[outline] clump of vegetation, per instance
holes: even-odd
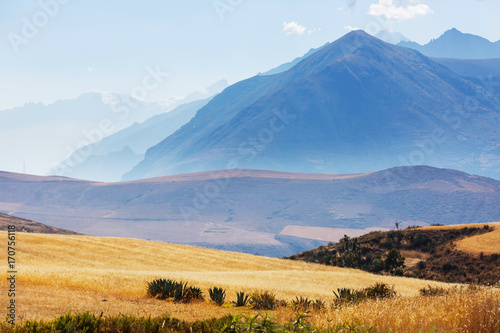
[[[276,299],[275,294],[265,291],[263,292],[254,292],[251,296],[250,300],[250,304],[252,309],[261,310],[274,310],[276,306]]]
[[[322,301],[323,300],[316,299],[313,304],[313,309],[317,311],[320,311],[326,309],[326,302]]]
[[[214,288],[210,288],[209,291],[210,299],[218,305],[221,306],[224,304],[225,299],[226,295],[226,291],[222,288],[216,287],[212,287]]]
[[[431,285],[427,285],[429,286],[424,287],[419,290],[421,295],[424,296],[440,296],[449,294],[449,291],[446,289],[442,287],[432,287]]]
[[[192,301],[199,301],[203,300],[203,294],[200,288],[193,286],[187,286],[187,283],[182,282],[178,282],[170,279],[157,279],[148,283],[147,288],[148,296],[159,299],[164,300],[171,298],[176,302],[188,303]]]
[[[243,307],[247,305],[249,299],[249,295],[248,295],[243,292],[237,292],[237,298],[236,302],[232,302],[234,303],[234,307]]]
[[[405,266],[405,259],[398,250],[394,249],[391,249],[388,253],[384,262],[386,271],[390,273],[391,275],[396,276],[403,276],[404,271],[403,270]]]
[[[337,243],[324,246],[292,256],[291,259],[342,267],[356,268],[373,273],[389,275],[402,276],[457,283],[472,283],[476,281],[480,284],[487,285],[495,285],[500,275],[500,254],[495,254],[478,256],[461,251],[453,245],[458,241],[465,238],[483,234],[494,231],[493,227],[485,225],[486,226],[443,229],[436,229],[416,228],[402,229],[385,232],[374,232],[355,238],[345,236]],[[414,265],[406,266],[406,258],[417,259]]]
[[[313,303],[312,301],[305,297],[299,296],[301,297],[296,297],[296,299],[291,302],[291,305],[294,310],[302,311],[306,312],[312,307]]]
[[[389,287],[387,284],[381,283],[377,283],[374,285],[360,290],[356,290],[348,288],[341,288],[337,289],[337,292],[333,291],[334,295],[335,295],[334,304],[335,307],[340,307],[348,305],[353,305],[368,299],[379,299],[390,298],[396,296],[396,292],[393,287]]]

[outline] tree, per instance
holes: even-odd
[[[392,275],[402,275],[402,269],[405,267],[404,262],[405,264],[405,259],[398,250],[394,249],[393,249],[388,252],[388,253],[385,260],[385,267],[386,271],[390,273]]]
[[[340,266],[343,267],[358,268],[362,258],[361,251],[358,244],[357,239],[352,239],[346,235],[339,241],[342,245],[342,250],[341,248],[342,253],[340,257]]]

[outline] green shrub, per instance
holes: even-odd
[[[247,295],[243,292],[238,292],[237,294],[237,298],[236,302],[232,302],[234,303],[234,307],[242,307],[247,305],[249,299],[249,295]]]
[[[387,284],[383,283],[377,283],[374,285],[363,289],[363,291],[366,297],[372,299],[379,299],[388,298],[392,297],[396,295],[396,293],[393,287],[389,287]]]
[[[394,249],[391,249],[388,253],[385,260],[385,269],[392,275],[396,275],[401,276],[403,272],[402,273],[402,269],[405,267],[404,262],[405,264],[405,259],[398,250]]]
[[[431,285],[427,285],[429,286],[420,289],[420,294],[423,296],[437,296],[446,295],[450,292],[449,291],[441,287],[432,287]]]
[[[300,296],[301,297],[296,297],[296,299],[291,302],[292,308],[295,310],[306,312],[312,307],[313,303],[312,301],[307,298]]]
[[[345,305],[354,304],[360,301],[365,298],[365,296],[362,291],[357,291],[353,289],[347,288],[338,288],[336,293],[334,290],[333,292],[336,298],[334,300],[334,305],[337,306],[341,306]]]
[[[326,308],[326,302],[322,301],[323,300],[316,299],[313,304],[313,309],[317,311],[318,311],[322,310]]]
[[[190,299],[198,301],[200,301],[204,300],[203,294],[202,290],[198,287],[190,286],[189,288],[188,286],[188,291]]]
[[[374,285],[360,290],[356,290],[347,288],[340,288],[333,292],[336,297],[334,300],[334,306],[339,307],[346,305],[351,305],[356,304],[367,299],[381,299],[385,298],[394,297],[396,294],[393,287],[389,287],[387,284],[381,283],[377,283]]]
[[[265,292],[254,292],[251,297],[250,300],[250,304],[252,309],[263,310],[271,310],[275,309],[276,305],[276,301],[275,294],[273,294],[267,291],[263,291]]]
[[[169,279],[158,279],[148,283],[147,290],[149,296],[163,300],[171,298],[176,302],[182,302],[186,303],[190,302],[194,300],[203,300],[203,295],[201,289],[197,287],[191,286],[187,287],[187,283],[174,281]]]
[[[157,279],[147,284],[148,296],[152,297],[164,300],[164,299],[173,298],[176,290],[178,287],[179,283],[175,281],[168,279]]]
[[[424,269],[425,269],[426,265],[425,261],[419,261],[417,264],[417,268],[421,270]]]
[[[215,288],[210,288],[209,291],[210,299],[218,305],[221,306],[224,304],[225,299],[226,295],[226,291],[222,288],[214,287]]]

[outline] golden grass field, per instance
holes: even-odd
[[[492,232],[487,233],[463,239],[457,242],[456,241],[457,249],[462,251],[476,254],[483,253],[486,255],[497,253],[500,254],[500,222],[494,222],[492,223],[473,224],[463,225],[446,226],[428,227],[424,229],[433,229],[437,230],[442,229],[454,229],[466,227],[482,227],[485,225],[487,225],[494,228]]]
[[[146,283],[156,278],[171,278],[185,281],[202,288],[207,296],[209,287],[218,286],[226,288],[229,302],[235,299],[236,291],[266,290],[275,293],[279,299],[291,300],[297,296],[322,299],[330,304],[333,299],[332,290],[342,287],[361,289],[377,282],[383,282],[394,286],[400,297],[391,300],[365,303],[354,307],[328,311],[314,316],[313,322],[323,326],[328,325],[328,320],[343,322],[358,319],[381,328],[388,325],[400,332],[418,331],[418,327],[441,327],[454,328],[457,321],[476,320],[468,317],[486,315],[474,310],[488,303],[488,321],[500,320],[500,294],[493,289],[479,293],[472,297],[462,293],[443,298],[431,299],[418,296],[419,289],[429,284],[449,288],[449,284],[405,278],[375,275],[352,269],[344,269],[281,259],[270,258],[133,239],[17,233],[18,305],[18,319],[51,319],[62,314],[88,311],[110,315],[126,314],[145,316],[168,313],[174,317],[185,320],[205,319],[230,313],[234,314],[250,312],[247,308],[218,307],[208,302],[189,304],[182,304],[146,298]],[[286,321],[293,314],[290,309],[276,310],[274,316]],[[0,261],[6,262],[6,251],[0,251]],[[2,304],[7,302],[6,292],[1,293]],[[6,287],[6,279],[1,279],[2,290]],[[6,240],[6,232],[0,232],[0,237]]]

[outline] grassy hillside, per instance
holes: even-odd
[[[450,288],[451,285],[408,278],[374,275],[362,271],[293,261],[131,239],[51,235],[17,233],[18,291],[17,303],[19,319],[51,319],[69,312],[76,313],[87,311],[98,314],[102,312],[106,315],[160,316],[166,313],[182,320],[192,321],[240,313],[251,315],[257,312],[247,308],[219,307],[207,301],[190,304],[177,303],[148,298],[146,294],[146,283],[156,278],[169,278],[185,281],[200,287],[208,299],[208,287],[219,286],[227,289],[227,302],[235,301],[237,291],[251,292],[257,290],[266,290],[276,294],[277,298],[290,301],[298,296],[322,300],[331,305],[333,301],[333,291],[343,287],[359,289],[381,282],[393,285],[398,294],[397,298],[381,301],[371,301],[350,307],[332,308],[314,314],[310,319],[317,327],[326,327],[333,321],[339,323],[359,321],[378,328],[403,327],[410,333],[409,327],[430,329],[434,327],[455,328],[474,324],[478,325],[478,318],[486,317],[490,328],[500,319],[500,294],[492,290],[482,292],[478,294],[458,293],[451,295],[444,300],[430,299],[419,296],[419,290],[429,284],[435,287]],[[280,321],[289,321],[295,314],[289,307],[271,311],[271,316]],[[415,313],[401,322],[399,313],[403,309]],[[499,306],[479,316],[486,304]],[[6,261],[5,253],[1,252],[0,260]],[[6,232],[0,232],[0,237],[6,237]],[[3,279],[1,283],[2,289],[6,283]],[[459,323],[454,318],[461,318]]]
[[[500,223],[479,224],[417,228],[385,232],[375,232],[352,239],[345,238],[338,243],[325,246],[290,257],[292,259],[334,266],[359,268],[363,270],[375,273],[398,275],[441,281],[461,283],[476,283],[494,285],[499,283],[500,277]],[[388,255],[396,250],[404,257],[404,268],[400,263],[397,268],[388,266]]]
[[[9,225],[15,225],[18,232],[36,233],[58,234],[69,235],[77,235],[78,233],[64,229],[54,227],[43,224],[26,219],[21,218],[1,213],[0,214],[0,231],[6,231]]]

